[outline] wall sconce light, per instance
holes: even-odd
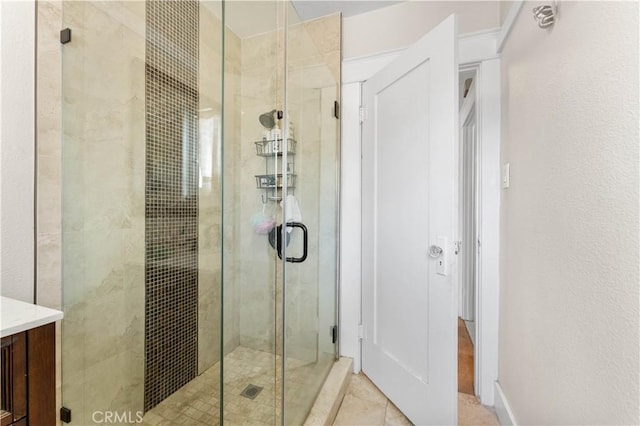
[[[533,14],[534,18],[537,22],[540,28],[545,29],[550,27],[554,25],[557,13],[557,9],[555,1],[550,5],[543,5],[533,8]]]

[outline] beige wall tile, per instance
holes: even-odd
[[[220,260],[221,230],[220,171],[217,166],[219,162],[222,103],[221,79],[222,67],[222,25],[211,9],[201,4],[199,16],[199,108],[200,112],[199,147],[199,160],[202,183],[199,191],[198,212],[199,227],[198,244],[198,368],[199,375],[220,360],[221,306],[221,284],[220,280],[221,268]]]

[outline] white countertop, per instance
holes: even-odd
[[[63,312],[5,297],[0,297],[0,313],[1,317],[0,328],[0,337],[8,336],[57,321],[63,318]]]

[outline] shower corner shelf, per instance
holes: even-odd
[[[295,187],[297,182],[297,176],[294,172],[294,160],[296,152],[297,143],[295,139],[288,138],[285,140],[281,139],[263,140],[255,142],[257,156],[265,158],[266,169],[264,174],[255,175],[256,181],[256,188],[266,192],[262,197],[263,204],[267,201],[282,201],[283,176],[286,176],[287,188],[292,191]],[[291,156],[286,165],[283,162],[283,150],[286,149],[287,157]],[[277,172],[282,170],[282,174]]]
[[[281,156],[283,152],[282,151],[282,145],[283,139],[278,139],[276,140],[263,140],[255,142],[256,148],[256,154],[262,157]],[[289,138],[287,140],[287,155],[295,155],[297,142],[293,139]]]
[[[256,185],[257,189],[275,189],[282,190],[283,173],[278,174],[255,175],[256,181]],[[297,175],[292,173],[287,173],[287,188],[295,188]]]

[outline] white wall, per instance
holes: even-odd
[[[0,189],[1,206],[0,229],[0,245],[1,295],[33,303],[34,293],[34,130],[35,16],[35,2],[3,1],[0,4],[1,36],[1,117],[2,127],[0,136],[2,148],[1,154]]]
[[[343,19],[343,58],[350,58],[370,55],[387,51],[405,48],[412,44],[452,13],[456,13],[458,17],[458,33],[463,34],[499,27],[500,9],[499,2],[495,1],[408,1]]]
[[[559,18],[553,30],[539,30],[529,11],[538,3],[526,3],[503,50],[502,161],[511,164],[511,188],[502,191],[499,382],[519,424],[639,424],[639,244],[638,15],[638,2],[560,2]]]

